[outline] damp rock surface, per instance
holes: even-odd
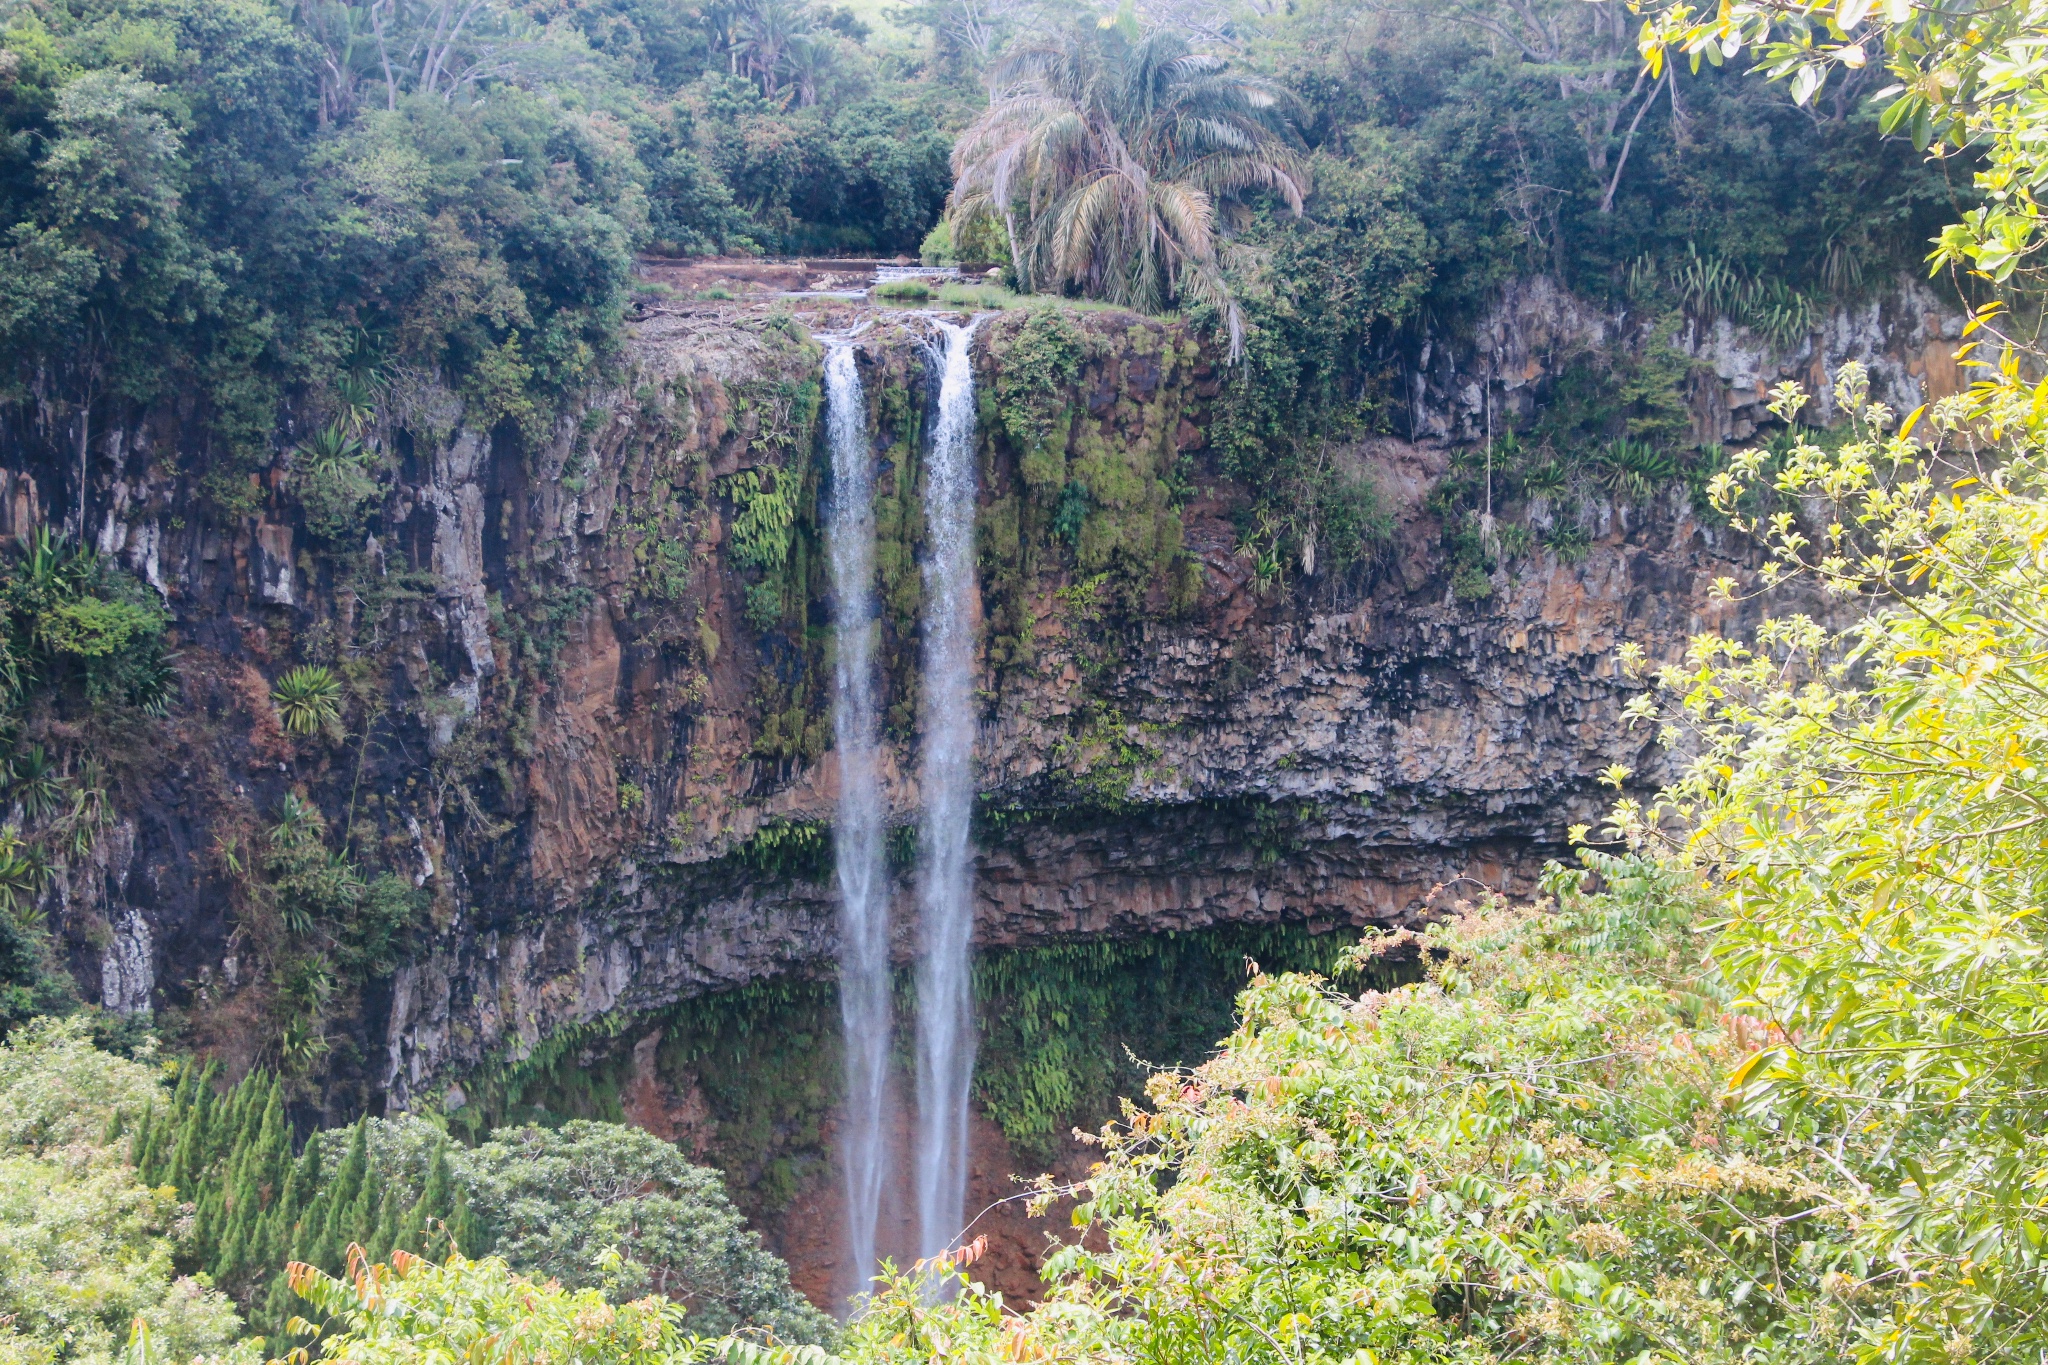
[[[90,462],[92,542],[161,592],[175,620],[182,698],[112,778],[107,832],[51,883],[44,906],[87,998],[160,1018],[237,1068],[272,1056],[283,995],[247,862],[291,794],[317,806],[336,847],[417,889],[420,907],[388,964],[337,980],[308,1104],[334,1120],[371,1108],[467,1104],[540,1050],[691,997],[785,975],[828,976],[840,954],[828,831],[840,798],[830,699],[819,327],[854,334],[874,462],[882,799],[889,813],[895,960],[911,961],[919,770],[924,477],[938,380],[931,324],[914,312],[824,300],[808,312],[741,302],[655,308],[634,323],[612,379],[555,416],[541,438],[473,427],[462,400],[429,375],[399,375],[370,437],[377,491],[359,532],[325,541],[308,528],[281,452],[246,518],[218,515],[179,459],[195,438],[168,412],[108,432]],[[1349,442],[1337,455],[1377,488],[1391,531],[1365,564],[1259,582],[1242,546],[1244,505],[1209,440],[1226,371],[1181,324],[1108,311],[998,315],[977,329],[974,935],[983,948],[1246,923],[1406,924],[1481,886],[1525,892],[1572,822],[1595,820],[1611,796],[1598,775],[1617,763],[1650,784],[1668,761],[1620,712],[1638,686],[1617,673],[1623,640],[1669,659],[1699,630],[1741,630],[1764,606],[1717,601],[1714,579],[1751,583],[1754,555],[1676,485],[1595,506],[1582,555],[1531,548],[1493,574],[1480,597],[1456,589],[1430,494],[1487,420],[1541,402],[1566,359],[1642,341],[1633,320],[1600,315],[1540,279],[1515,285],[1469,339],[1431,342],[1409,359],[1407,432]],[[1695,410],[1703,439],[1735,439],[1764,419],[1758,394],[1780,378],[1822,379],[1845,357],[1869,362],[1878,394],[1901,410],[1954,386],[1949,317],[1931,295],[1903,285],[1895,296],[1834,317],[1789,356],[1727,329],[1664,338],[1700,364]],[[6,447],[0,530],[17,534],[70,505],[75,455],[29,436]],[[268,697],[277,677],[303,662],[341,670],[353,690],[337,733],[285,734]],[[1087,517],[1068,535],[1041,516],[1071,483],[1089,488]],[[1073,368],[1042,363],[1057,341]]]

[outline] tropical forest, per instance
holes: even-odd
[[[2048,1352],[2048,0],[0,0],[0,1365],[2037,1365]]]

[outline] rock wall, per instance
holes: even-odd
[[[1603,369],[1661,343],[1683,358],[1688,370],[1686,392],[1695,443],[1745,442],[1772,419],[1766,411],[1770,389],[1785,380],[1797,380],[1814,397],[1814,407],[1804,416],[1825,426],[1834,423],[1833,377],[1845,362],[1860,361],[1872,375],[1872,396],[1902,412],[1960,390],[1968,382],[1953,356],[1967,318],[1954,300],[1917,277],[1902,277],[1857,304],[1832,308],[1794,346],[1780,346],[1721,317],[1705,323],[1627,307],[1607,312],[1563,289],[1546,276],[1512,280],[1468,336],[1425,337],[1409,369],[1406,424],[1413,439],[1470,443],[1530,420],[1550,398],[1558,377],[1575,361],[1590,359]],[[1669,336],[1657,336],[1660,324],[1671,324]]]
[[[396,375],[372,440],[380,486],[356,532],[324,540],[308,527],[288,458],[259,476],[252,516],[222,516],[181,461],[196,443],[172,413],[103,435],[92,451],[82,512],[96,544],[164,594],[176,615],[184,698],[170,719],[127,749],[112,793],[122,818],[54,881],[45,906],[89,995],[122,1012],[146,1008],[236,1065],[276,1061],[280,953],[248,861],[289,792],[314,803],[359,863],[406,877],[429,902],[391,973],[369,973],[327,1009],[307,1103],[330,1119],[379,1106],[462,1105],[475,1070],[516,1061],[560,1033],[783,972],[829,973],[836,932],[818,825],[831,820],[837,771],[825,745],[829,636],[816,534],[819,349],[806,327],[866,327],[858,342],[881,478],[892,807],[906,822],[915,806],[916,487],[931,368],[915,317],[825,303],[800,316],[709,302],[660,308],[635,321],[616,376],[533,445],[509,427],[481,432],[432,376]],[[1131,489],[1104,514],[1186,548],[1189,579],[1104,610],[1073,557],[1019,510],[1038,458],[985,407],[982,470],[991,641],[984,671],[978,936],[992,946],[1244,922],[1406,923],[1461,887],[1521,887],[1607,799],[1596,775],[1618,762],[1653,780],[1659,764],[1646,732],[1625,726],[1614,649],[1625,638],[1668,656],[1694,631],[1731,627],[1706,585],[1749,570],[1748,551],[1695,512],[1682,488],[1599,510],[1595,543],[1574,563],[1538,549],[1505,568],[1484,600],[1453,594],[1427,493],[1447,467],[1446,447],[1535,409],[1561,361],[1638,344],[1627,317],[1605,317],[1539,279],[1511,287],[1471,341],[1423,345],[1409,380],[1414,441],[1378,438],[1345,453],[1380,486],[1395,530],[1371,565],[1262,590],[1236,549],[1242,500],[1209,460],[1205,431],[1221,376],[1175,326],[1113,313],[1079,314],[1081,360],[1057,418],[1059,467]],[[1953,386],[1952,317],[1922,291],[1840,314],[1783,359],[1723,326],[1684,334],[1702,432],[1731,440],[1754,428],[1765,388],[1783,374],[1821,380],[1846,355],[1868,359],[1896,404]],[[5,448],[0,530],[81,518],[76,467],[52,432],[24,429]],[[276,676],[302,661],[330,665],[350,681],[345,723],[334,735],[285,735],[267,698]],[[750,499],[772,486],[793,500],[788,560],[771,574],[745,561]],[[1010,314],[983,330],[981,385],[994,395],[1024,319]],[[907,959],[913,919],[906,887],[895,917]]]

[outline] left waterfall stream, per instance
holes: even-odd
[[[836,878],[842,902],[839,995],[845,1044],[846,1108],[842,1150],[853,1289],[864,1292],[877,1268],[876,1242],[888,1157],[884,1126],[891,1025],[889,881],[884,844],[887,810],[879,774],[879,718],[876,667],[878,620],[875,581],[874,463],[868,434],[866,406],[854,347],[850,341],[830,342],[825,367],[826,416],[832,479],[827,534],[833,597],[835,648],[833,719],[840,783],[833,842]]]

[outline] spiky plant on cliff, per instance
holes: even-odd
[[[339,721],[342,691],[340,682],[327,667],[307,665],[290,670],[273,687],[272,698],[283,726],[292,735],[310,735]]]

